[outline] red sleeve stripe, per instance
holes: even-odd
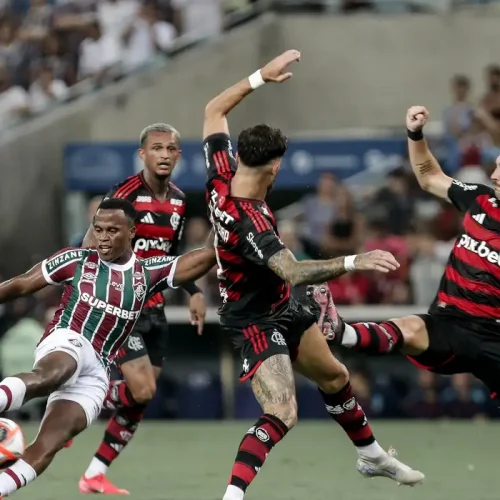
[[[229,164],[227,161],[227,155],[225,160],[224,157],[221,151],[217,151],[213,156],[214,161],[216,165],[217,171],[220,176],[222,176],[230,173],[230,169]]]
[[[125,198],[142,183],[138,177],[133,177],[128,181],[121,187],[117,190],[113,196],[115,198],[120,198],[124,199]]]
[[[227,151],[223,150],[225,151],[222,151],[223,160],[228,173],[231,173],[231,167],[229,162],[228,155]]]
[[[249,216],[258,233],[263,232],[267,230],[273,230],[270,224],[264,216],[259,212],[249,203],[242,203],[241,205],[246,214]]]

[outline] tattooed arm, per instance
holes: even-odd
[[[294,286],[306,284],[317,284],[334,279],[348,272],[345,267],[344,262],[344,257],[341,257],[329,260],[313,260],[297,261],[292,252],[288,249],[284,248],[269,258],[267,265],[272,270],[280,277]],[[397,269],[399,265],[393,255],[388,252],[378,250],[357,255],[354,261],[355,268],[358,270],[374,270],[382,272],[389,272]]]
[[[409,138],[408,143],[409,157],[413,171],[421,187],[432,194],[445,200],[450,201],[448,192],[452,184],[453,180],[443,172],[438,162],[429,149],[425,139],[413,140]],[[418,106],[414,106],[408,110],[406,121],[407,129],[413,132],[417,132],[421,131],[427,121],[429,116],[428,112],[424,107]]]

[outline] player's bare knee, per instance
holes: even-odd
[[[318,387],[325,393],[335,393],[345,387],[349,380],[349,374],[346,366],[341,363],[337,363],[334,370],[332,369],[331,373],[326,376],[320,380],[317,380]]]
[[[154,397],[156,390],[156,382],[147,380],[143,385],[139,385],[134,387],[129,387],[133,398],[136,403],[140,404],[148,404]]]
[[[402,352],[406,354],[410,354],[417,353],[428,348],[428,341],[426,325],[424,321],[418,316],[413,315],[402,318],[393,319],[389,320],[398,326],[402,333],[404,341]]]
[[[298,420],[298,407],[296,397],[292,396],[288,401],[282,403],[270,404],[264,406],[263,410],[266,414],[270,414],[280,419],[286,426],[289,429],[293,428],[296,424]]]

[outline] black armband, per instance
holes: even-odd
[[[181,285],[184,290],[191,296],[192,296],[198,293],[203,293],[201,289],[193,282],[188,282]]]
[[[414,141],[418,141],[423,139],[424,137],[422,130],[414,131],[407,129],[407,135],[410,140]]]

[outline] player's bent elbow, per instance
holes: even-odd
[[[130,388],[132,396],[135,402],[142,405],[147,404],[153,399],[156,391],[156,383],[149,383],[140,386],[139,388],[134,389]]]

